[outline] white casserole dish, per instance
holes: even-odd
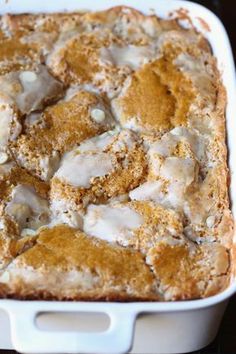
[[[130,349],[132,353],[183,353],[200,349],[212,341],[216,334],[229,297],[236,292],[236,280],[232,277],[231,285],[223,292],[215,296],[200,300],[165,303],[158,302],[150,303],[141,302],[137,303],[69,302],[0,300],[0,308],[8,313],[10,318],[12,341],[13,346],[17,351],[27,353],[127,353]],[[218,60],[218,65],[222,73],[222,78],[227,91],[228,98],[227,113],[227,133],[229,152],[229,164],[231,172],[231,186],[230,193],[233,213],[236,217],[236,165],[232,162],[236,160],[236,144],[234,144],[234,133],[236,129],[236,107],[234,102],[236,95],[236,84],[233,58],[228,38],[223,25],[215,15],[205,8],[197,4],[181,0],[138,0],[112,0],[95,1],[71,0],[48,0],[44,2],[33,2],[29,0],[0,0],[0,13],[45,12],[84,10],[100,10],[117,5],[125,5],[132,6],[146,13],[152,8],[160,17],[167,18],[169,13],[182,8],[186,9],[196,28],[204,34],[211,44],[214,54]],[[110,318],[110,327],[104,332],[60,331],[42,331],[36,325],[36,315],[43,312],[67,312],[106,313]],[[92,323],[97,317],[89,317],[86,321]],[[204,23],[209,26],[210,31],[206,31]]]

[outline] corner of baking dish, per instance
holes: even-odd
[[[236,107],[234,103],[236,95],[236,86],[234,62],[231,48],[228,36],[222,23],[216,15],[203,6],[189,1],[179,0],[139,0],[138,4],[135,0],[112,0],[112,6],[117,6],[122,5],[134,7],[145,13],[149,13],[155,11],[161,17],[166,18],[179,13],[185,13],[186,17],[190,19],[193,26],[202,33],[210,42],[213,52],[217,59],[219,68],[222,74],[222,79],[227,91],[227,100],[228,100],[226,112],[227,139],[229,150],[229,164],[231,175],[230,197],[232,213],[236,217],[236,163],[236,144],[234,144],[234,133],[236,130]],[[93,303],[75,302],[77,303],[63,302],[63,311],[77,310],[86,308],[89,312],[96,311],[103,311],[107,312],[109,306],[109,312],[117,313],[117,309],[124,308],[128,309],[130,314],[136,315],[141,312],[158,311],[181,311],[208,307],[225,300],[236,292],[236,283],[233,279],[231,285],[223,292],[205,299],[166,303],[161,302],[149,303],[142,302],[138,303]],[[111,0],[106,0],[95,2],[91,0],[87,0],[85,6],[83,0],[72,0],[68,2],[64,0],[47,0],[47,2],[33,2],[30,0],[0,0],[0,14],[7,13],[42,12],[60,12],[90,9],[96,10],[100,10],[111,7]],[[60,302],[34,301],[24,301],[28,309],[32,307],[45,311],[60,311]],[[0,308],[8,310],[12,312],[12,309],[17,308],[18,300],[3,300],[0,300]],[[234,255],[236,264],[236,232],[234,235]]]

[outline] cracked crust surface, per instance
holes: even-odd
[[[0,296],[24,299],[135,301],[165,301],[203,298],[220,292],[228,286],[232,272],[232,248],[233,220],[229,207],[228,192],[229,183],[225,137],[225,113],[226,95],[217,67],[217,63],[205,38],[193,29],[183,29],[176,20],[163,20],[154,15],[147,16],[129,7],[115,7],[105,11],[65,14],[5,15],[0,18],[0,178]]]

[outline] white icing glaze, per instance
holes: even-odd
[[[35,72],[29,71],[22,71],[24,72],[20,72],[19,77],[20,80],[23,85],[29,83],[31,83],[37,80],[37,76]]]
[[[113,167],[112,158],[108,154],[101,152],[91,154],[87,153],[82,153],[80,154],[72,151],[72,152],[65,154],[60,167],[54,176],[76,187],[89,188],[91,179],[95,177],[101,177],[106,175],[113,171]]]
[[[119,129],[114,129],[103,134],[89,139],[82,142],[78,148],[75,148],[71,151],[66,153],[62,159],[61,164],[55,175],[58,178],[76,187],[80,187],[89,188],[91,179],[95,177],[101,177],[110,173],[114,170],[116,161],[113,157],[116,152],[124,151],[134,148],[135,138],[131,132],[127,131],[123,131],[119,133]],[[108,147],[111,144],[110,152],[104,152]]]
[[[60,200],[56,199],[52,199],[50,207],[51,213],[52,213],[51,218],[51,222],[49,226],[52,227],[59,224],[66,224],[70,226],[70,227],[82,229],[83,223],[83,219],[82,214],[72,208],[70,204],[67,200],[60,199]]]
[[[167,192],[164,199],[163,199],[162,203],[164,206],[182,210],[184,205],[185,205],[184,195],[185,191],[185,187],[183,183],[178,181],[172,181],[167,188]]]
[[[184,141],[188,142],[193,152],[200,161],[203,156],[204,156],[205,150],[205,142],[203,136],[200,135],[197,131],[193,129],[189,129],[185,127],[175,127],[174,129],[170,131],[170,133],[173,137],[173,134],[177,140],[178,141]]]
[[[0,107],[0,146],[2,147],[6,146],[7,143],[9,139],[10,133],[10,126],[12,118],[12,113],[13,115],[12,109],[8,106],[3,106],[5,107]]]
[[[104,111],[98,108],[95,108],[91,110],[91,118],[97,123],[101,123],[105,120],[106,116]]]
[[[178,143],[182,141],[189,143],[191,149],[196,155],[199,159],[203,156],[204,152],[204,143],[202,138],[197,131],[183,127],[177,127],[162,136],[162,138],[151,145],[151,151],[156,152],[162,156],[170,156],[172,152],[175,148]]]
[[[141,226],[143,222],[143,217],[127,206],[122,205],[89,205],[87,212],[84,219],[84,231],[88,234],[110,242],[118,242],[126,246],[129,238],[133,236],[133,231]]]
[[[128,66],[134,70],[138,69],[139,67],[155,57],[155,51],[154,47],[150,46],[142,46],[128,45],[124,47],[120,47],[113,45],[109,47],[105,48],[101,48],[100,53],[100,57],[102,62],[112,64],[118,66]]]
[[[174,61],[174,64],[180,68],[183,72],[187,73],[190,78],[196,87],[200,90],[202,94],[207,95],[211,94],[212,88],[211,86],[212,78],[209,71],[208,73],[209,67],[203,62],[207,62],[208,57],[204,57],[204,53],[201,57],[195,57],[190,55],[186,53],[180,53]]]
[[[142,126],[138,124],[137,119],[136,117],[133,117],[123,123],[123,127],[127,129],[129,129],[135,132],[142,132],[143,128]]]
[[[10,279],[10,275],[8,271],[3,271],[5,272],[1,273],[0,278],[0,283],[6,284],[9,283]]]
[[[100,90],[95,86],[91,84],[80,84],[82,85],[78,85],[70,86],[66,92],[66,93],[63,100],[65,101],[69,101],[80,91],[85,91],[99,95],[100,94]]]
[[[195,175],[195,163],[193,159],[187,158],[170,157],[166,158],[162,165],[160,169],[160,175],[164,178],[171,181],[175,182],[179,182],[186,186],[188,186],[193,182]]]
[[[8,161],[9,157],[7,153],[3,152],[0,152],[0,165],[4,164]]]
[[[162,32],[158,39],[158,40],[157,46],[161,49],[165,46],[166,43],[174,43],[176,46],[176,43],[180,43],[185,44],[187,43],[192,44],[196,44],[197,40],[198,42],[198,37],[194,34],[190,32],[183,30],[168,30],[170,31],[166,31]]]
[[[43,225],[47,224],[49,215],[49,210],[47,201],[41,197],[35,192],[34,188],[24,185],[17,185],[12,191],[11,195],[11,199],[9,203],[7,203],[5,210],[7,214],[14,218],[18,224],[20,228],[29,228],[36,229]]]
[[[47,70],[45,66],[41,65],[40,64],[36,71],[22,71],[11,73],[5,75],[0,78],[0,87],[17,105],[19,109],[22,113],[27,114],[35,110],[42,108],[42,104],[46,98],[52,98],[57,95],[61,93],[63,88],[62,84],[53,77]]]
[[[13,109],[7,104],[0,104],[0,148],[5,148],[9,140],[15,140],[18,136],[20,133],[22,128],[21,124],[17,121],[16,117],[15,117]]]
[[[213,215],[209,215],[211,216],[207,217],[206,222],[206,224],[208,228],[212,228],[214,226],[216,219],[217,218]]]
[[[37,123],[39,123],[42,117],[41,113],[35,112],[31,113],[26,117],[26,118],[24,122],[24,125],[28,128],[32,127],[33,125],[37,125]]]
[[[162,205],[163,207],[170,208],[182,209],[184,204],[184,197],[185,187],[181,182],[175,181],[170,182],[164,193],[163,191],[164,183],[159,180],[157,181],[148,181],[141,185],[137,188],[130,192],[129,195],[131,200],[142,200],[151,201],[158,204]]]
[[[161,190],[163,183],[160,181],[147,181],[135,189],[129,192],[129,196],[131,200],[148,200],[153,201],[159,203],[163,198],[163,194]]]
[[[146,17],[142,22],[141,25],[145,32],[146,33],[150,36],[153,37],[157,37],[161,30],[154,19],[150,17]]]
[[[119,132],[113,131],[109,131],[107,132],[102,134],[86,140],[81,143],[78,149],[78,151],[83,152],[92,151],[96,152],[97,151],[103,151],[113,142],[115,137],[118,133]]]
[[[58,168],[60,163],[59,154],[55,151],[53,151],[52,155],[43,157],[40,161],[41,177],[43,180],[47,181],[51,180],[50,179]]]
[[[184,195],[187,187],[194,181],[195,177],[196,169],[196,165],[195,161],[189,158],[185,159],[174,157],[167,157],[164,161],[159,167],[158,175],[167,180],[169,185],[165,186],[163,180],[152,181],[148,181],[138,187],[129,193],[131,200],[149,200],[162,205],[165,207],[172,208],[183,209],[184,205]]]
[[[5,224],[4,220],[0,218],[0,230],[3,230],[5,228]]]
[[[38,233],[37,230],[34,230],[29,228],[26,228],[22,229],[21,233],[21,237],[32,236],[38,235],[36,234]]]
[[[179,67],[180,67],[180,69],[186,72],[196,73],[199,74],[202,68],[199,61],[196,57],[193,57],[186,53],[180,53],[174,61],[174,64]]]
[[[37,72],[29,72],[31,71],[20,72],[19,77],[21,83],[23,87],[23,92],[16,97],[16,101],[19,108],[23,113],[28,113],[37,109],[41,108],[43,101],[48,97],[53,97],[57,93],[62,92],[62,84],[52,77],[44,66],[40,66]]]
[[[178,142],[178,139],[174,136],[173,136],[169,133],[164,134],[161,139],[156,141],[150,145],[150,148],[148,152],[150,157],[153,156],[155,156],[155,154],[158,154],[164,157],[170,156],[172,152],[176,146]]]
[[[10,161],[2,165],[0,165],[0,179],[3,176],[7,175],[15,165],[16,164],[12,161]]]
[[[130,150],[134,148],[135,138],[135,136],[130,131],[126,130],[122,130],[119,135],[118,137],[113,144],[112,149],[113,152],[118,152],[123,150],[123,151],[127,149]]]

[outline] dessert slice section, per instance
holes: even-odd
[[[31,172],[43,180],[48,180],[51,178],[58,166],[61,154],[71,149],[75,145],[88,138],[109,129],[113,126],[113,121],[108,108],[104,102],[95,94],[87,91],[79,90],[72,93],[63,100],[45,109],[45,111],[37,116],[35,122],[31,114],[31,120],[32,124],[28,124],[26,132],[20,136],[16,142],[12,146],[15,157],[20,165],[26,168]]]
[[[121,131],[123,132],[111,131],[96,137],[85,141],[78,147],[65,154],[62,159],[59,168],[51,180],[51,186],[50,195],[52,210],[56,219],[66,216],[64,212],[72,210],[83,214],[84,208],[90,203],[103,203],[110,199],[127,193],[144,179],[146,174],[146,160],[143,148],[135,134],[129,131]],[[62,200],[64,204],[64,211],[61,207]]]
[[[112,101],[112,105],[114,114],[123,127],[131,129],[138,132],[155,134],[162,133],[180,124],[185,125],[187,121],[187,117],[190,105],[194,97],[194,94],[191,83],[181,72],[176,69],[169,58],[160,58],[153,62],[145,65],[134,73],[131,77],[127,78],[123,88],[119,96]]]
[[[64,299],[79,300],[83,299],[102,300],[133,300],[158,299],[153,275],[149,268],[145,263],[141,254],[132,250],[122,248],[87,236],[81,232],[77,231],[66,226],[58,226],[54,228],[41,231],[35,245],[16,258],[1,275],[0,279],[1,287],[1,296],[5,296],[22,298],[37,298],[48,299],[52,298],[60,300]]]
[[[5,266],[20,252],[31,244],[39,228],[49,222],[50,215],[49,206],[47,201],[48,189],[49,189],[47,184],[30,175],[27,171],[14,164],[14,162],[10,162],[1,166],[0,172],[2,172],[0,177],[0,237],[1,251],[0,249],[1,259],[0,268]]]
[[[202,298],[213,295],[225,289],[229,283],[230,277],[229,267],[230,265],[229,251],[223,246],[216,243],[204,244],[197,246],[193,244],[185,245],[171,245],[161,242],[148,252],[147,257],[147,262],[153,270],[157,281],[159,285],[159,290],[163,295],[165,300],[184,300],[189,299]]]
[[[183,235],[183,228],[181,216],[172,210],[163,208],[159,205],[146,201],[133,201],[131,202],[114,202],[104,205],[89,205],[85,214],[83,227],[85,232],[90,235],[110,242],[119,244],[125,247],[131,247],[145,254],[149,249],[153,247],[159,242],[165,242],[171,245],[187,243]]]

